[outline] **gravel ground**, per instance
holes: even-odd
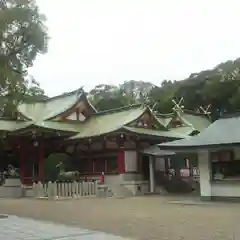
[[[123,199],[84,199],[76,200],[54,201],[26,199],[19,199],[15,200],[9,199],[0,199],[0,213],[11,214],[24,217],[30,217],[35,219],[46,220],[69,225],[75,225],[84,228],[101,231],[135,239],[155,240],[153,239],[170,240],[178,240],[182,239],[191,240],[229,240],[227,239],[235,240],[240,239],[240,229],[239,225],[240,219],[240,204],[222,204],[218,203],[202,204],[182,204],[175,202],[176,198],[147,196],[143,197]]]

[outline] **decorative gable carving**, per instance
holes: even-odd
[[[133,122],[130,126],[135,127],[150,128],[151,128],[151,117],[149,113],[147,112],[143,114],[140,118]]]
[[[63,121],[67,119],[70,120],[85,121],[91,114],[91,110],[88,106],[84,100],[81,101],[76,104],[76,105],[71,108],[66,112],[57,116],[54,120],[61,121]]]
[[[86,120],[86,118],[82,113],[74,112],[70,114],[67,118],[69,120],[77,120],[82,122]]]
[[[183,125],[182,120],[181,121],[180,117],[176,116],[178,117],[173,118],[171,122],[171,126],[174,127],[179,127]]]

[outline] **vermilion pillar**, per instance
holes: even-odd
[[[124,151],[119,151],[117,156],[118,168],[119,173],[124,173],[125,171],[125,164]]]

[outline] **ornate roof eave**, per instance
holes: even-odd
[[[138,135],[139,136],[146,136],[161,139],[168,140],[170,141],[172,140],[183,139],[187,137],[179,134],[172,134],[171,131],[160,130],[156,130],[147,128],[141,128],[131,127],[123,126],[125,127],[121,128],[122,131]]]
[[[185,136],[177,135],[167,135],[167,131],[158,131],[150,129],[134,128],[125,126],[121,126],[123,127],[120,127],[111,131],[95,135],[90,136],[78,137],[75,135],[66,139],[66,141],[71,142],[77,142],[80,140],[84,140],[95,139],[107,136],[111,136],[117,134],[121,135],[122,134],[129,134],[141,137],[145,137],[150,138],[157,140],[157,139],[162,140],[167,140],[171,141],[172,140],[183,139],[184,137]],[[146,131],[146,132],[144,131],[145,129]],[[162,132],[162,136],[161,134]]]
[[[77,121],[75,121],[69,120],[64,122],[58,121],[34,121],[16,120],[10,119],[12,120],[6,119],[1,119],[0,117],[0,131],[2,130],[6,131],[11,135],[15,135],[21,132],[27,131],[25,132],[39,130],[44,132],[45,131],[60,132],[73,133],[71,134],[77,133],[81,130],[82,126],[82,124]]]

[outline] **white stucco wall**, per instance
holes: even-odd
[[[124,151],[124,155],[125,167],[125,172],[137,172],[138,168],[138,164],[137,153],[136,151]]]
[[[220,183],[212,183],[211,186],[211,192],[212,196],[219,197],[240,197],[240,182],[238,183],[229,183],[221,182],[223,183],[218,182]]]
[[[67,119],[72,120],[77,120],[77,117],[76,112],[74,112],[68,116]],[[79,121],[84,121],[86,118],[82,113],[79,113]]]

